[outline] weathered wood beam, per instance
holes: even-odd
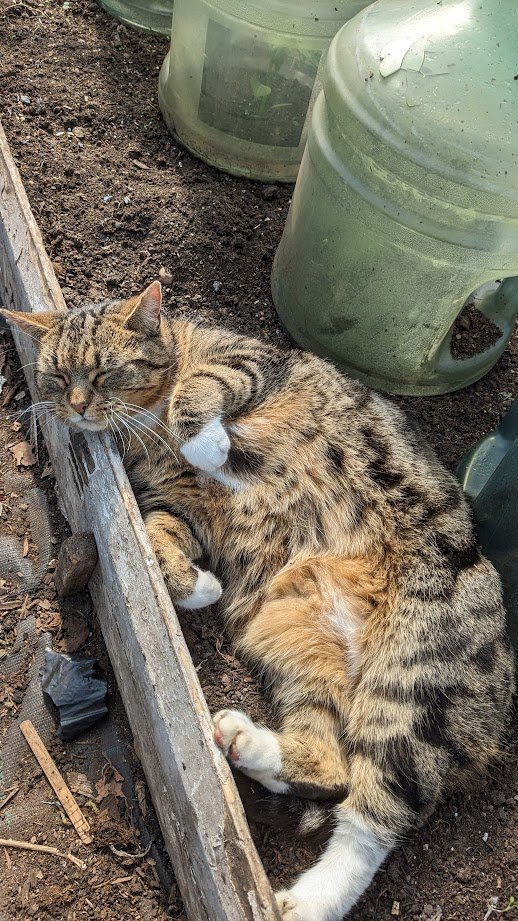
[[[100,558],[89,587],[163,833],[189,918],[196,921],[272,921],[279,918],[272,892],[250,836],[239,796],[228,765],[213,743],[209,712],[176,616],[115,445],[110,436],[72,434],[50,415],[41,417],[41,426],[67,518],[73,531],[93,530]],[[0,124],[0,293],[5,307],[22,311],[65,310],[65,303]],[[25,333],[13,331],[33,399],[38,399],[32,364],[36,358],[34,343]]]

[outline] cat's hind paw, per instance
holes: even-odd
[[[234,766],[261,783],[274,792],[286,792],[289,786],[278,778],[282,770],[282,759],[280,746],[275,733],[265,727],[256,726],[251,719],[239,710],[228,709],[220,711],[213,716],[214,740]]]
[[[209,571],[203,571],[196,567],[198,574],[196,584],[192,593],[187,598],[173,602],[178,606],[187,610],[195,610],[203,608],[215,603],[220,599],[222,592],[222,588],[220,583],[216,577]]]
[[[214,732],[214,740],[224,753],[236,766],[241,767],[258,768],[261,757],[261,731],[248,716],[238,710],[226,709],[218,712],[213,716]]]
[[[275,894],[275,898],[283,921],[314,921],[314,916],[306,911],[297,898],[293,896],[288,890],[282,890]]]

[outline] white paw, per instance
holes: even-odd
[[[196,436],[185,443],[179,450],[190,465],[207,473],[212,473],[220,468],[227,462],[231,442],[219,416],[205,425]]]
[[[265,727],[256,726],[248,716],[238,710],[221,710],[213,716],[214,732],[214,740],[233,764],[247,774],[260,782],[269,789],[275,792],[285,792],[289,789],[286,783],[276,779],[282,769],[282,759],[279,743],[274,733]]]
[[[287,890],[283,890],[275,894],[275,898],[283,921],[313,921],[313,916],[304,911],[303,905]]]
[[[190,610],[200,609],[215,603],[220,599],[222,592],[222,588],[220,583],[216,577],[209,571],[200,570],[196,567],[198,571],[198,576],[195,588],[192,594],[183,600],[175,601],[176,605],[185,609]]]

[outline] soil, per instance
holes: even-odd
[[[499,340],[502,334],[500,328],[487,317],[472,303],[468,303],[457,317],[453,327],[450,345],[451,356],[456,360],[467,359],[487,350]]]
[[[179,315],[252,333],[288,347],[291,343],[281,328],[270,298],[269,274],[289,204],[291,188],[252,183],[219,173],[190,156],[166,131],[157,104],[158,73],[168,42],[129,30],[108,17],[89,0],[50,4],[42,0],[0,0],[3,49],[0,61],[0,111],[5,131],[69,306],[114,295],[131,295],[163,272],[167,309]],[[446,801],[419,834],[393,854],[351,916],[354,921],[440,921],[484,921],[490,908],[505,909],[516,892],[517,720],[507,739],[505,755],[484,786]],[[1,850],[0,918],[16,919],[171,919],[185,921],[176,886],[164,893],[152,858],[121,858],[108,848],[139,851],[139,837],[130,811],[116,794],[107,811],[97,798],[77,797],[96,822],[96,844],[88,854],[54,808],[25,832],[27,838],[42,836],[65,852],[70,848],[88,862],[87,872],[49,856]],[[498,363],[478,384],[438,398],[402,398],[397,401],[414,414],[445,463],[453,467],[467,448],[498,423],[516,395],[518,339],[516,335]],[[68,607],[55,598],[52,559],[35,592],[23,592],[7,577],[0,582],[0,665],[16,640],[16,629],[30,607],[53,634],[55,644],[82,631],[69,623],[73,609],[89,626],[78,652],[96,655],[110,680],[110,709],[116,707],[118,695],[87,594]],[[219,620],[193,615],[184,620],[185,635],[211,710],[229,704],[244,708],[255,717],[268,718],[268,707],[255,680],[233,655],[224,638]],[[13,534],[37,569],[38,553],[21,490],[6,486],[5,475],[20,473],[10,447],[30,437],[23,419],[19,430],[11,413],[25,409],[28,400],[13,352],[7,351],[4,393],[8,397],[0,432],[2,529]],[[284,884],[314,859],[315,849],[252,822],[253,836],[274,888]],[[56,550],[67,531],[56,505],[53,479],[40,444],[39,461],[22,472],[28,488],[38,485],[48,497]],[[4,680],[0,697],[0,731],[5,732],[16,718],[26,685],[24,668],[14,679]],[[48,800],[48,789],[29,758],[20,768],[20,797],[34,787]],[[54,754],[63,770],[81,771],[80,746],[55,742]],[[494,330],[482,328],[474,346],[478,351],[494,342]]]

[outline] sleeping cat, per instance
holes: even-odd
[[[394,845],[426,819],[444,794],[462,785],[496,756],[510,706],[513,670],[497,573],[477,549],[469,509],[459,487],[399,408],[309,353],[282,353],[272,346],[228,332],[161,317],[161,288],[155,281],[140,297],[62,314],[5,314],[39,341],[37,379],[42,398],[66,424],[89,432],[109,428],[117,432],[125,466],[172,599],[179,608],[201,608],[221,599],[224,621],[237,651],[263,674],[279,713],[279,731],[256,725],[242,712],[230,708],[214,715],[214,740],[231,762],[280,798],[296,795],[306,799],[308,810],[300,825],[306,830],[319,824],[315,800],[335,800],[333,835],[319,861],[277,898],[284,921],[337,921],[350,910]],[[210,562],[210,572],[197,565],[204,555]]]

